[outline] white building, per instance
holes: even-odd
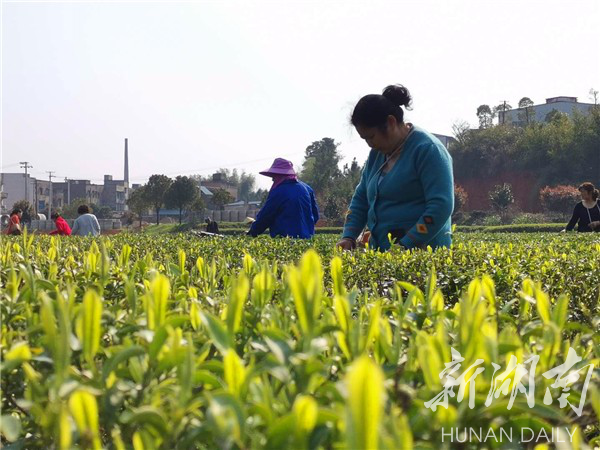
[[[448,149],[450,145],[454,142],[456,142],[456,140],[454,137],[446,135],[434,133],[432,133],[435,137],[441,141],[444,146]]]
[[[24,173],[0,173],[0,180],[1,191],[0,196],[0,213],[10,213],[11,210],[15,202],[26,199],[32,204],[34,204],[35,192],[35,179],[28,174],[26,179]],[[24,192],[27,188],[27,194]]]
[[[500,124],[512,124],[516,126],[525,126],[529,118],[529,122],[545,122],[548,115],[553,111],[557,111],[572,116],[575,110],[585,115],[589,114],[592,108],[597,105],[586,103],[581,103],[577,101],[577,97],[571,97],[561,96],[546,99],[546,104],[534,105],[526,109],[520,108],[498,112],[498,119]]]

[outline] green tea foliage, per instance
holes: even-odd
[[[573,431],[577,442],[599,445],[600,287],[600,244],[595,236],[544,234],[516,235],[457,234],[453,249],[341,253],[333,248],[338,236],[320,236],[310,241],[237,237],[199,239],[188,235],[120,235],[101,239],[21,236],[1,239],[0,253],[2,444],[10,448],[207,448],[443,448],[441,428],[488,427],[547,429],[561,425]],[[563,363],[571,346],[586,364],[595,364],[581,416],[555,402],[544,404],[544,390],[553,383],[541,374]],[[485,405],[493,377],[492,361],[505,368],[513,356],[521,363],[538,354],[533,408],[520,393],[508,411],[508,396],[502,395]],[[428,408],[424,405],[445,388],[439,375],[457,351],[464,358],[463,369],[482,359],[487,367],[461,403],[451,397],[448,407]],[[570,402],[580,402],[583,377],[572,386]]]

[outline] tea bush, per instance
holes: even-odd
[[[566,426],[574,436],[574,445],[598,445],[600,337],[600,243],[595,235],[513,234],[457,234],[453,248],[408,252],[396,248],[385,254],[364,250],[344,254],[333,248],[338,236],[320,236],[308,241],[246,237],[200,238],[189,235],[120,235],[97,239],[20,236],[3,239],[0,245],[2,388],[2,444],[9,448],[367,448],[452,448],[442,441],[442,429],[470,427],[545,430]],[[558,401],[559,388],[550,404],[544,393],[553,383],[542,374],[566,361],[570,346],[585,364],[594,364],[587,396],[583,398],[583,376],[572,386],[570,403],[583,406],[580,415]],[[523,364],[539,354],[532,376],[537,388],[530,398],[519,392],[512,403],[507,393],[488,403],[493,377],[492,361],[506,367],[513,357]],[[465,369],[482,359],[487,367],[461,402],[451,397],[447,407],[427,408],[425,404],[445,388],[439,375],[459,353]],[[499,447],[503,444],[486,442],[487,447]]]

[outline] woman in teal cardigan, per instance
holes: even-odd
[[[358,102],[353,112],[351,122],[361,137],[372,148],[362,173],[361,180],[354,193],[346,218],[342,239],[337,244],[344,249],[356,248],[356,240],[366,225],[371,232],[369,247],[380,250],[388,250],[391,246],[391,240],[407,249],[446,246],[451,246],[451,216],[454,206],[454,192],[452,160],[447,150],[439,140],[424,130],[404,121],[404,113],[402,106],[408,107],[411,102],[410,92],[403,86],[393,85],[385,88],[382,95],[366,95]]]

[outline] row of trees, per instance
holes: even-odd
[[[491,127],[495,118],[496,118],[500,121],[501,114],[514,108],[508,102],[504,102],[496,106],[492,107],[486,104],[483,104],[478,107],[476,112],[479,122],[479,128],[483,129]],[[535,115],[533,109],[534,102],[528,97],[523,97],[518,103],[518,108],[523,110],[519,112],[519,120],[529,125],[533,120]]]
[[[600,106],[591,109],[589,114],[585,115],[575,111],[572,117],[558,112],[545,123],[531,122],[529,126],[521,127],[503,124],[471,130],[466,123],[455,124],[454,133],[456,140],[449,148],[454,160],[455,178],[486,177],[506,171],[525,171],[534,173],[540,186],[562,184],[575,184],[585,180],[598,181],[600,171]]]
[[[500,114],[513,109],[511,105],[505,101],[496,106],[491,107],[487,104],[483,104],[478,107],[476,112],[479,122],[479,129],[489,128],[493,126],[494,119],[498,118],[498,124],[503,124],[503,119],[504,115]],[[518,121],[526,126],[531,125],[535,120],[535,115],[533,107],[535,103],[528,97],[524,97],[519,100],[518,105],[519,112],[517,114]],[[589,93],[589,97],[594,105],[598,105],[598,101],[600,97],[600,92],[591,87]],[[558,111],[553,109],[544,119],[545,122],[551,122]]]
[[[177,176],[174,180],[165,175],[155,174],[150,177],[147,183],[131,193],[127,202],[129,208],[139,219],[141,224],[142,217],[150,208],[156,213],[156,224],[160,222],[160,211],[163,207],[177,209],[179,213],[179,223],[181,224],[184,211],[195,213],[200,213],[208,206],[216,207],[222,209],[226,204],[236,200],[226,189],[210,189],[213,193],[210,206],[206,204],[199,191],[199,183],[204,180],[200,175],[186,176]],[[242,190],[244,198],[251,199],[259,196],[265,196],[263,190],[254,191],[254,176],[243,173],[240,177],[235,169],[232,173],[227,169],[220,169],[219,173],[224,175],[223,179],[238,187],[238,192]]]
[[[221,168],[216,173],[221,175],[222,180],[231,185],[236,187],[237,191],[237,199],[246,201],[262,201],[268,192],[266,189],[255,189],[256,177],[252,174],[247,173],[243,169],[241,173],[236,169],[231,170],[226,168]],[[211,181],[212,176],[192,175],[191,178],[201,183]]]
[[[178,176],[173,180],[165,175],[156,174],[151,176],[147,184],[142,186],[131,193],[127,202],[130,210],[138,216],[141,225],[142,216],[148,209],[152,208],[156,213],[156,223],[159,224],[160,214],[160,210],[165,206],[169,208],[174,208],[179,210],[179,223],[182,223],[182,212],[185,210],[196,212],[201,212],[205,206],[204,202],[200,195],[197,182],[191,178],[186,176]]]

